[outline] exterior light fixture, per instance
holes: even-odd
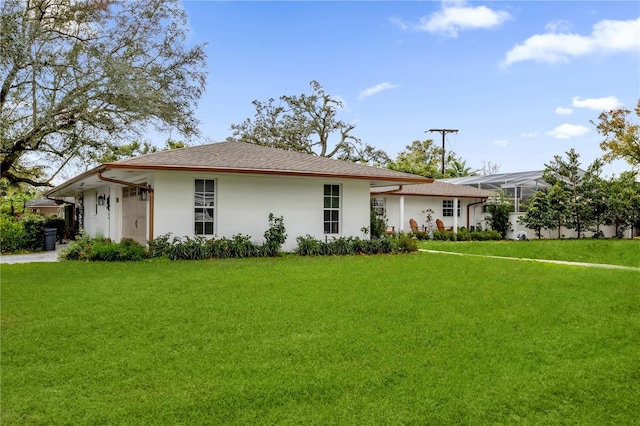
[[[139,201],[148,201],[149,195],[149,191],[145,189],[139,189],[138,193],[138,197]]]
[[[106,197],[104,193],[100,194],[99,194],[97,198],[97,203],[99,206],[103,206],[105,205]]]

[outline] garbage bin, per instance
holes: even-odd
[[[44,231],[44,250],[47,251],[55,250],[56,238],[57,229],[55,228],[45,228]]]

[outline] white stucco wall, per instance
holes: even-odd
[[[263,243],[263,233],[268,229],[268,217],[271,212],[277,217],[282,216],[288,237],[283,249],[288,251],[295,250],[297,237],[309,234],[318,239],[324,239],[323,222],[323,196],[324,184],[341,184],[341,232],[338,236],[362,236],[360,228],[369,226],[369,185],[367,181],[341,180],[314,178],[225,174],[213,174],[185,172],[157,172],[153,179],[155,206],[154,235],[158,236],[169,233],[176,237],[194,236],[194,179],[212,179],[216,180],[215,197],[215,234],[219,237],[231,237],[236,234],[249,235],[254,242]]]
[[[443,200],[454,200],[450,197],[405,196],[404,197],[404,219],[401,224],[401,196],[396,195],[378,194],[373,194],[371,198],[377,198],[381,197],[386,199],[386,212],[387,224],[389,228],[393,226],[396,232],[404,231],[410,232],[409,220],[412,218],[416,220],[420,229],[427,225],[426,220],[426,215],[423,211],[429,209],[433,210],[432,219],[434,228],[436,219],[442,220],[446,228],[454,226],[454,217],[444,217],[442,204]],[[457,219],[457,227],[467,227],[467,205],[480,201],[480,199],[457,198],[460,205],[460,211],[461,215]],[[474,227],[484,216],[481,212],[481,204],[470,207],[469,218],[470,218],[469,225]]]
[[[96,196],[102,194],[106,197],[110,197],[110,189],[109,184],[95,189],[93,189],[84,193],[84,228],[87,233],[92,236],[101,235],[106,237],[113,238],[110,224],[112,215],[108,209],[106,203],[102,206],[97,206]]]
[[[535,235],[535,230],[527,228],[518,222],[518,218],[525,214],[512,212],[510,215],[510,230],[505,237],[508,239],[516,239],[519,231],[525,231],[529,239],[535,239],[539,238]],[[541,239],[558,239],[558,228],[553,228],[551,229],[543,229],[541,233]],[[560,231],[561,238],[577,238],[577,232],[573,229],[562,227]],[[605,238],[610,238],[615,237],[615,226],[600,226],[600,229],[604,235]],[[632,231],[633,230],[629,229],[624,232],[624,238],[633,238]],[[583,233],[583,237],[592,237],[595,232],[591,230],[588,230]]]

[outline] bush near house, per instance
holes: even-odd
[[[4,214],[0,215],[0,248],[3,253],[18,251],[41,251],[44,247],[44,230],[46,226],[46,220],[43,216],[36,214],[26,213],[18,216]]]
[[[148,252],[146,247],[132,239],[122,239],[120,243],[114,242],[108,238],[101,236],[94,238],[89,237],[83,233],[60,252],[60,258],[64,260],[110,261],[134,261],[144,259],[148,257]]]
[[[421,231],[408,233],[408,235],[420,241],[434,240],[437,241],[481,241],[498,240],[502,239],[501,233],[497,231],[489,229],[490,230],[470,231],[464,227],[459,227],[457,233],[448,230],[442,231],[434,230],[431,235],[427,232]]]
[[[0,252],[5,253],[24,251],[36,252],[44,249],[44,232],[45,228],[56,228],[58,242],[62,239],[65,233],[66,225],[65,220],[53,215],[48,218],[36,213],[25,212],[17,215],[5,214],[0,214]]]
[[[162,235],[149,242],[148,249],[144,246],[131,239],[124,239],[118,243],[102,236],[92,238],[83,233],[61,251],[60,256],[61,260],[120,261],[135,261],[150,257],[155,258],[163,257],[173,260],[197,260],[215,258],[271,257],[279,255],[282,245],[286,239],[286,235],[283,218],[269,214],[269,227],[264,235],[265,241],[263,245],[252,242],[250,236],[238,234],[230,238],[224,238],[209,239],[202,237],[191,238],[187,237],[182,238],[174,237],[172,241],[170,234]]]
[[[387,236],[382,238],[367,240],[351,237],[332,238],[331,240],[324,241],[316,239],[310,235],[303,236],[296,239],[298,246],[294,253],[303,256],[343,255],[366,254],[364,255],[385,254],[407,252],[413,252],[417,251],[417,242],[409,234],[402,234],[396,237]]]
[[[250,236],[238,234],[230,238],[221,238],[209,239],[202,237],[171,238],[170,234],[160,236],[149,242],[148,248],[130,239],[124,239],[118,243],[102,236],[92,238],[83,233],[61,251],[60,256],[62,260],[110,261],[134,261],[146,258],[167,258],[171,260],[191,260],[260,257],[274,257],[280,255],[282,246],[286,239],[286,231],[282,217],[277,217],[269,214],[269,229],[264,234],[264,243],[261,245],[252,241]],[[298,246],[296,253],[303,256],[400,253],[417,251],[417,239],[409,234],[400,234],[379,239],[366,240],[350,237],[333,238],[328,241],[320,241],[309,235],[297,238]]]

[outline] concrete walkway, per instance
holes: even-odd
[[[487,255],[483,255],[463,253],[434,250],[420,249],[421,252],[436,253],[452,255],[465,256],[479,257],[511,260],[526,261],[558,264],[574,266],[609,269],[613,269],[630,270],[640,272],[640,267],[633,267],[617,265],[590,263],[543,259],[521,258]]]
[[[14,264],[21,263],[44,262],[58,262],[58,251],[65,247],[68,244],[56,244],[56,249],[54,250],[40,252],[36,253],[24,254],[0,255],[0,264]]]

